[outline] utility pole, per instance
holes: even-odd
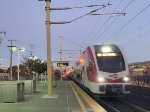
[[[11,42],[11,45],[10,46],[6,46],[10,48],[10,80],[12,80],[12,59],[13,49],[12,48],[17,46],[13,46],[13,41],[17,41],[13,39],[11,39],[7,40]]]
[[[35,60],[35,56],[33,54],[35,45],[31,45],[30,43],[30,49],[29,53],[30,51],[29,59],[34,60]],[[35,80],[35,76],[34,71],[30,71],[32,74],[32,79]],[[32,67],[33,65],[33,60],[32,62]]]
[[[33,55],[35,45],[30,45],[30,49],[32,49],[28,52],[30,52],[30,54],[29,58],[33,59],[34,58]]]
[[[0,66],[1,64],[1,59],[2,61],[1,52],[1,44],[3,39],[1,38],[1,34],[2,34],[6,35],[6,31],[0,31]]]
[[[50,31],[51,31],[50,27],[51,23],[50,18],[50,4],[51,0],[45,0],[46,4],[45,10],[46,12],[46,35],[47,41],[46,39],[47,43],[47,72],[48,86],[48,96],[52,96],[52,68],[51,53],[51,42]],[[41,1],[45,1],[43,0],[38,0]]]
[[[2,58],[1,55],[1,43],[3,39],[1,38],[1,34],[0,37],[0,67],[1,65]]]
[[[60,63],[62,63],[62,36],[59,36],[60,42]],[[61,75],[60,73],[61,77],[61,81],[62,79],[62,67],[60,65],[60,69]]]
[[[50,25],[51,25],[50,18],[50,4],[51,0],[45,0],[46,4],[46,9],[45,7],[46,13],[46,28],[47,42],[47,71],[48,75],[47,73],[48,77],[48,96],[52,96],[52,69],[51,54],[51,37],[50,32],[51,34],[50,30],[51,32]]]
[[[51,54],[51,39],[50,35],[51,37],[50,33],[51,29],[50,28],[51,23],[50,18],[50,4],[51,0],[45,0],[46,4],[45,10],[46,12],[46,30],[47,44],[47,72],[48,86],[48,96],[52,96],[52,69]],[[38,0],[41,1],[45,1],[43,0]]]

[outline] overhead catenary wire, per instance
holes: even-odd
[[[83,49],[86,49],[84,47],[71,41],[63,37],[64,40],[77,46]]]
[[[113,34],[109,37],[112,37],[122,30],[123,29],[130,23],[137,17],[150,6],[150,3],[145,7],[132,18],[120,28]]]
[[[109,17],[102,26],[95,34],[95,35],[92,36],[90,41],[87,43],[89,44],[93,41],[96,35],[100,32],[110,19],[112,14],[109,16]],[[115,12],[116,11],[123,1],[124,0],[121,0],[114,11],[112,12]]]
[[[101,23],[100,20],[101,22],[101,17],[100,15],[98,19],[90,29],[92,30],[93,34],[91,35],[96,35],[94,34],[98,31],[95,32],[94,30],[96,30],[98,28],[99,24],[97,23]],[[85,39],[83,41],[83,45],[85,45],[85,47],[88,40],[89,39],[92,37],[94,36],[91,36],[90,38],[91,32],[89,32]],[[103,13],[105,11],[104,9]],[[96,26],[97,26],[97,27],[96,28]]]
[[[70,21],[66,21],[56,22],[51,22],[51,24],[65,24],[73,22],[86,16],[98,11],[99,10],[105,8],[106,6],[113,5],[109,3],[101,5],[91,5],[79,7],[75,7],[71,8],[67,7],[61,8],[50,8],[50,10],[66,10],[78,8],[82,8],[89,7],[87,8],[92,7],[99,7],[101,8],[98,8],[89,12],[85,14]],[[83,47],[72,42],[70,43],[74,43],[72,44],[76,45],[79,47],[82,47],[83,49]],[[100,7],[100,6],[101,6],[102,7]]]
[[[98,8],[87,13],[74,19],[70,21],[66,21],[56,22],[51,22],[51,24],[66,24],[71,23],[82,18],[91,14],[98,11],[99,10],[104,8],[108,5],[108,6],[112,4],[107,3],[109,4],[104,5],[101,6],[103,7]]]
[[[86,8],[98,7],[102,6],[103,7],[107,5],[112,5],[109,3],[101,5],[90,5],[77,7],[68,7],[56,8],[51,8],[49,9],[53,11],[56,10],[68,10],[73,9]]]
[[[73,22],[81,18],[91,14],[101,9],[106,7],[107,6],[102,6],[104,7],[99,8],[89,12],[89,13],[86,14],[77,18],[72,20],[71,22]]]
[[[108,27],[95,39],[94,42],[100,38],[109,28],[113,25],[113,23],[117,22],[116,21],[119,17],[119,16],[115,19],[114,19]],[[121,12],[121,13],[125,11],[134,0],[131,0]],[[121,0],[119,4],[122,2]],[[110,15],[110,17],[111,17],[111,16]]]
[[[127,37],[133,37],[131,39],[128,39],[127,41],[121,44],[126,44],[126,43],[129,43],[130,44],[133,40],[140,36],[139,35],[141,36],[142,35],[150,31],[150,30],[147,30],[147,31],[143,32],[135,36],[131,36],[133,34],[133,32],[130,33],[130,34],[127,35]],[[150,21],[149,22],[147,22],[139,27],[139,28],[135,29],[136,32],[140,30],[141,31],[141,29],[145,28],[146,27],[150,25]],[[135,32],[134,33],[135,33]]]
[[[91,29],[93,33],[93,35],[95,31],[93,32],[93,30],[97,29],[99,27],[96,27],[100,25],[98,24],[102,22],[100,22],[101,20],[101,16],[99,16],[97,21],[94,23],[93,27],[91,27]],[[83,40],[83,45],[87,44],[86,43],[87,40],[88,42],[88,37],[90,39],[91,32],[89,32],[89,34],[85,37],[87,38]],[[102,13],[106,12],[105,11],[105,9],[104,9]],[[108,3],[110,3],[110,0],[108,0]]]
[[[124,44],[128,44],[128,47],[132,42],[136,43],[134,42],[141,37],[143,37],[141,36],[147,33],[150,33],[150,29],[146,31],[141,33],[134,37],[123,43]],[[133,44],[132,43],[132,45],[133,45]]]

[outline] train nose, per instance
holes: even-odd
[[[106,93],[122,93],[122,86],[120,85],[107,85],[106,88]]]
[[[112,88],[113,92],[116,93],[122,93],[122,86],[120,85],[113,85]]]
[[[99,91],[105,91],[105,86],[103,85],[99,85]]]
[[[114,89],[113,93],[114,92],[115,93],[122,93],[122,90],[120,88]]]

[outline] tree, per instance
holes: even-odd
[[[0,68],[0,73],[4,73],[5,71],[4,70]]]
[[[47,69],[47,65],[46,61],[43,62],[42,60],[38,59],[32,60],[34,59],[24,58],[24,61],[22,62],[25,67],[26,65],[26,67],[30,72],[30,73],[34,72],[38,73],[38,79],[39,77],[40,74],[45,72]]]

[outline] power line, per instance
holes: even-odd
[[[114,22],[115,24],[115,21],[120,17],[118,16],[117,18],[113,20],[109,26],[100,34],[101,35],[97,37],[94,42],[98,39],[111,27]],[[121,12],[121,13],[125,11],[134,0],[131,0]],[[122,2],[121,0],[120,4]]]
[[[77,18],[72,20],[71,22],[73,22],[81,18],[91,14],[101,9],[106,7],[107,6],[103,6],[103,7],[93,10],[86,14]]]
[[[92,29],[96,30],[98,27],[95,27],[99,25],[98,22],[99,24],[101,20],[101,16],[100,15],[98,19],[92,27],[91,30],[94,30]],[[87,37],[88,38],[90,39],[91,37],[90,38],[91,33],[89,33],[86,37],[87,38],[83,40],[84,44],[83,42],[83,45],[86,44],[86,41],[88,41]],[[96,35],[95,34],[94,32],[96,31],[94,31],[92,35]],[[105,10],[102,12],[103,13]],[[94,36],[92,36],[92,37],[93,37]],[[85,46],[86,46],[87,45],[85,45]]]
[[[150,21],[148,22],[147,23],[140,26],[139,28],[135,29],[136,32],[140,30],[141,32],[141,28],[142,29],[147,26],[150,25]],[[139,36],[136,36],[130,39],[128,39],[128,41],[122,44],[129,43],[130,44],[132,40],[138,37]],[[150,30],[148,30],[144,32],[139,34],[140,35],[142,35],[150,31]],[[129,37],[130,35],[130,38],[133,33],[132,31],[131,33],[126,36]]]
[[[77,46],[84,49],[86,48],[82,46],[71,41],[63,37],[64,40]]]
[[[150,6],[150,4],[149,4],[145,7],[138,13],[125,24],[119,29],[110,37],[113,37],[115,35],[124,28],[131,22],[138,16],[145,10]]]
[[[129,46],[130,44],[130,43],[134,42],[135,44],[135,41],[139,38],[143,36],[141,35],[143,35],[150,32],[150,29],[146,31],[141,33],[134,37],[128,40],[127,42],[123,43],[124,44],[128,43]]]
[[[28,56],[32,58],[34,55],[33,54],[35,45],[30,45],[32,44],[29,45],[31,50],[28,52],[30,52],[30,56]]]
[[[97,7],[102,6],[106,6],[104,5],[87,5],[89,6],[76,7],[71,7],[73,8],[68,7],[58,8],[51,8],[51,10],[66,10],[73,9],[86,8]],[[108,5],[110,5],[109,3]]]
[[[95,34],[93,37],[92,35],[92,37],[88,44],[90,44],[94,39],[96,35],[100,32],[110,19],[112,14],[109,16],[109,17],[102,26]],[[121,4],[123,0],[121,0],[114,11],[113,10],[113,14]],[[100,37],[96,38],[95,42],[98,38],[99,38]],[[101,35],[100,34],[100,36],[101,36]]]
[[[109,3],[105,5],[102,5],[102,7],[98,8],[87,13],[81,16],[74,19],[70,21],[65,21],[55,22],[51,22],[51,24],[67,24],[75,21],[80,19],[84,17],[92,14],[93,13],[97,12],[99,10],[105,8],[108,4],[108,6],[112,4]],[[53,9],[49,9],[47,10],[51,10]],[[57,9],[56,8],[56,10],[57,10]]]
[[[96,26],[99,26],[99,24],[98,23],[100,23],[101,17],[100,15],[98,19],[97,22],[96,21],[92,28],[91,28],[93,30],[93,29],[96,29]],[[91,33],[90,33],[86,36],[87,38],[83,41],[84,43],[83,45],[86,44],[86,41],[89,40],[87,39],[88,37],[90,37],[90,35]],[[108,0],[108,4],[110,2],[110,0]],[[104,13],[105,9],[103,11],[102,13]],[[97,27],[98,28],[98,27]],[[94,33],[93,34],[94,34]],[[90,39],[90,38],[89,39]]]

